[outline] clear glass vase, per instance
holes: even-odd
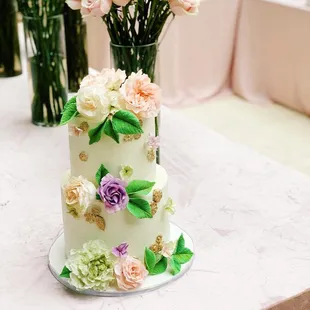
[[[16,5],[14,0],[8,0],[4,1],[0,1],[0,77],[11,77],[19,75],[22,73],[21,61],[20,56],[20,49],[19,45],[17,24],[16,13]]]
[[[135,46],[116,45],[111,42],[110,45],[111,63],[111,67],[117,69],[125,70],[128,77],[132,72],[137,72],[141,70],[150,77],[151,81],[159,85],[159,44],[155,42],[151,44]],[[155,136],[159,136],[160,122],[160,113],[155,119]],[[156,161],[159,165],[160,161],[160,148],[157,148]]]
[[[61,113],[67,100],[67,72],[64,30],[63,14],[49,17],[33,17],[23,16],[24,29],[25,35],[26,50],[28,63],[28,75],[31,98],[32,121],[35,125],[51,127],[59,124],[61,117]]]
[[[82,80],[88,73],[87,41],[86,43],[87,35],[86,25],[85,21],[82,17],[80,11],[71,9],[65,4],[64,11],[65,32],[66,42],[67,68],[68,72],[68,87],[70,92],[77,92],[80,84]]]

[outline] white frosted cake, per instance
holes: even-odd
[[[127,77],[122,70],[106,69],[99,74],[87,76],[82,82],[79,92],[65,106],[61,123],[68,124],[71,168],[64,175],[62,181],[62,207],[66,256],[67,260],[60,277],[68,278],[69,283],[79,290],[89,290],[103,291],[108,289],[133,290],[139,287],[147,276],[159,274],[168,271],[168,265],[171,274],[177,274],[180,270],[181,265],[189,261],[193,254],[184,244],[184,239],[182,234],[178,240],[170,240],[169,216],[174,213],[173,203],[168,194],[168,177],[165,169],[156,163],[156,154],[159,144],[155,119],[160,111],[161,96],[159,87],[151,82],[148,76],[139,72]]]

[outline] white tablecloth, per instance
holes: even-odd
[[[177,115],[175,111],[164,109],[162,115],[162,163],[170,175],[170,190],[178,205],[174,220],[188,231],[194,239],[196,257],[191,271],[175,283],[145,295],[120,298],[97,298],[74,294],[64,288],[50,274],[47,267],[47,253],[55,237],[62,228],[59,182],[60,175],[69,166],[69,158],[66,128],[39,128],[30,124],[30,107],[28,102],[26,79],[22,76],[17,78],[0,80],[1,105],[0,110],[0,310],[36,310],[49,309],[66,310],[70,309],[83,310],[117,309],[180,310],[196,309],[201,310],[253,310],[260,309],[308,288],[310,284],[310,213],[309,178],[269,160],[244,147],[235,144],[195,123]]]

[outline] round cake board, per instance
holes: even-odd
[[[193,257],[190,262],[183,264],[180,273],[174,276],[170,274],[168,268],[166,272],[160,275],[148,276],[140,287],[134,290],[126,291],[117,290],[112,288],[102,292],[91,290],[78,291],[75,287],[69,284],[68,279],[59,276],[65,264],[66,259],[65,254],[65,245],[64,236],[62,232],[57,238],[51,247],[49,253],[49,261],[48,266],[53,276],[62,284],[66,287],[76,292],[87,295],[92,295],[106,297],[116,297],[133,294],[139,294],[157,289],[170,283],[178,279],[184,275],[190,268],[193,261]],[[188,248],[194,252],[194,247],[193,242],[190,236],[178,226],[175,224],[170,222],[170,236],[172,241],[177,240],[182,233],[184,237],[186,246]]]

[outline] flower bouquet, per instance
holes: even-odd
[[[64,0],[47,0],[43,1],[31,0],[18,0],[18,7],[23,16],[27,56],[28,60],[28,71],[31,89],[32,122],[37,125],[46,126],[54,126],[59,124],[63,107],[67,100],[67,83],[64,36],[63,14]]]

